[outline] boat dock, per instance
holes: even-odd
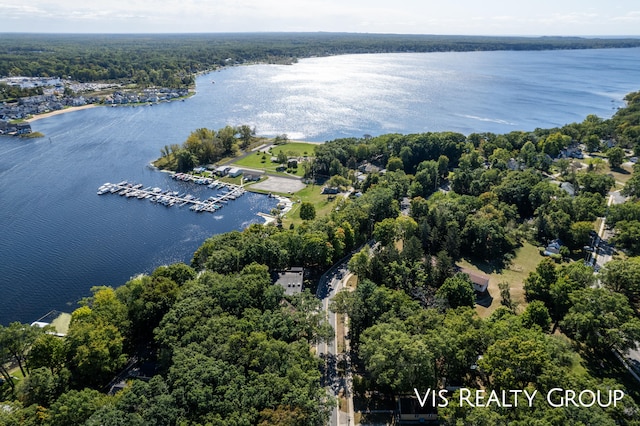
[[[238,185],[221,182],[208,178],[194,178],[190,175],[185,175],[191,178],[181,178],[180,180],[190,180],[199,184],[206,184],[209,188],[218,190],[227,189],[227,191],[208,198],[206,200],[202,200],[192,195],[185,193],[180,193],[177,191],[163,190],[157,187],[145,187],[144,189],[142,184],[137,184],[124,181],[117,183],[106,183],[98,187],[97,195],[112,194],[117,194],[124,197],[141,199],[146,200],[169,207],[176,205],[181,207],[189,205],[190,210],[197,212],[208,212],[212,213],[223,207],[223,205],[243,195],[245,191],[242,185]],[[177,178],[177,174],[171,177]]]

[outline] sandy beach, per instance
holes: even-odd
[[[30,123],[39,119],[45,118],[57,115],[71,112],[80,110],[87,109],[99,106],[95,104],[89,104],[81,106],[75,107],[70,107],[59,110],[53,111],[46,113],[36,115],[26,120],[25,121]]]

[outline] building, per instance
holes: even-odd
[[[340,192],[338,187],[323,187],[321,193],[324,194],[337,194]]]
[[[236,167],[235,167],[228,169],[228,176],[233,177],[237,177],[243,174],[243,171],[240,169]]]
[[[247,182],[254,181],[258,181],[261,179],[261,175],[259,174],[245,174],[244,177],[244,181],[249,181]]]
[[[562,246],[562,241],[558,239],[551,241],[545,248],[544,252],[542,253],[546,256],[557,255],[559,255],[561,246]]]
[[[229,171],[231,168],[232,167],[224,166],[218,166],[220,167],[216,167],[214,171],[218,176],[226,176]]]
[[[304,268],[300,267],[291,267],[290,269],[278,273],[274,283],[280,285],[284,288],[286,295],[293,295],[302,292],[303,288],[304,272]]]
[[[460,268],[460,272],[461,272],[469,276],[470,281],[471,281],[476,292],[483,293],[487,291],[488,286],[490,277],[482,273],[476,271],[472,271],[466,268]]]

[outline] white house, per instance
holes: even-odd
[[[232,177],[236,177],[242,175],[243,173],[244,172],[240,169],[235,167],[228,170],[228,176]]]

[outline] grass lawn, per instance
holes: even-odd
[[[604,173],[612,175],[617,182],[624,184],[626,184],[628,180],[632,177],[632,173],[633,169],[624,165],[617,169],[610,169],[608,163],[605,167],[605,171]]]
[[[284,152],[288,157],[313,157],[315,154],[315,149],[317,144],[301,142],[290,142],[285,144],[272,146],[270,152],[264,153],[259,151],[253,152],[242,158],[233,161],[233,164],[244,167],[260,170],[267,172],[285,175],[285,173],[279,173],[275,171],[281,164],[271,162],[271,157],[277,157],[280,152]],[[291,170],[293,175],[303,177],[304,171],[300,163],[297,168]]]
[[[287,155],[291,157],[302,157],[306,156],[313,157],[315,154],[315,149],[317,144],[301,142],[290,142],[280,145],[275,145],[271,148],[271,152],[273,156],[277,156],[279,152],[283,152]]]
[[[525,242],[524,245],[516,250],[516,256],[513,261],[502,270],[498,272],[494,271],[492,273],[490,266],[483,262],[470,261],[465,259],[457,263],[461,266],[487,274],[490,278],[489,282],[488,291],[489,295],[492,299],[490,306],[485,307],[476,304],[476,310],[480,316],[484,318],[490,316],[501,304],[500,294],[498,284],[505,281],[510,283],[511,299],[519,305],[519,310],[522,310],[526,304],[523,287],[523,282],[530,272],[534,270],[543,257],[539,252],[537,247]]]
[[[346,285],[346,289],[347,288],[351,290],[355,290],[357,286],[358,279],[356,275],[351,275],[347,281]]]
[[[309,202],[314,205],[316,212],[316,217],[323,216],[329,214],[334,207],[341,196],[339,195],[334,201],[328,201],[327,195],[321,193],[322,187],[318,185],[307,185],[307,187],[295,193],[293,197],[289,197],[294,201]],[[296,226],[302,223],[299,214],[300,203],[296,203],[290,212],[288,212],[282,226],[288,227],[293,222]]]
[[[58,333],[67,334],[69,327],[71,319],[71,314],[66,313],[62,313],[50,323],[54,327]]]
[[[597,167],[599,168],[595,171],[599,174],[610,174],[613,176],[617,183],[627,184],[625,183],[631,178],[633,169],[623,164],[620,168],[615,169],[611,169],[607,160],[606,161],[606,156],[598,153],[592,153],[591,156],[593,158],[599,158],[604,161]],[[583,167],[587,167],[589,163],[589,159],[581,159],[583,160],[574,159],[573,161],[579,164]],[[618,184],[616,184],[616,187],[622,187]]]
[[[286,173],[275,171],[281,164],[270,162],[271,155],[260,152],[254,152],[242,158],[235,160],[232,164],[240,167],[244,167],[282,175],[286,176]],[[296,169],[291,169],[296,173],[289,173],[301,177],[305,174],[303,168],[300,163]]]

